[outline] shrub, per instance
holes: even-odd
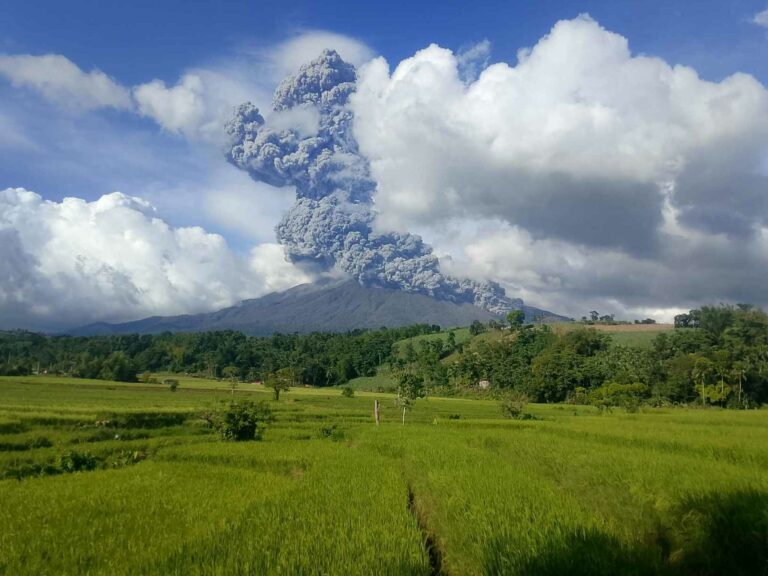
[[[342,396],[346,398],[353,398],[355,394],[354,390],[351,386],[347,386],[342,389]]]
[[[122,414],[116,413],[109,415],[108,419],[100,420],[97,424],[98,426],[100,421],[102,426],[114,428],[125,428],[132,429],[136,428],[147,429],[155,429],[182,425],[190,415],[183,412],[166,412],[154,410],[156,411],[138,412],[130,412]]]
[[[168,386],[171,392],[175,392],[177,389],[179,385],[179,381],[176,379],[163,379],[163,384]]]
[[[525,408],[529,400],[527,395],[523,393],[515,391],[511,391],[504,394],[501,400],[501,409],[503,414],[509,418],[518,419],[525,419],[530,416],[524,413]]]
[[[609,382],[589,392],[590,401],[594,405],[600,407],[621,407],[625,408],[630,412],[637,412],[640,404],[641,400],[647,396],[649,392],[648,386],[641,383],[625,384],[621,384],[613,382]]]
[[[74,472],[92,470],[96,468],[98,463],[97,459],[94,456],[87,452],[82,453],[75,451],[70,451],[59,458],[59,467],[64,472],[70,473]]]
[[[212,418],[206,418],[219,432],[225,440],[241,441],[252,440],[260,440],[267,422],[271,421],[272,417],[271,411],[266,402],[240,401],[230,403],[226,411],[219,415]]]
[[[333,441],[339,441],[344,439],[344,432],[335,424],[329,426],[324,426],[319,429],[318,434],[320,438],[325,438],[329,439]]]
[[[566,403],[570,404],[579,405],[586,405],[590,404],[590,399],[587,391],[585,387],[576,387],[573,392],[570,393],[566,399]]]
[[[119,468],[139,463],[147,458],[147,453],[142,450],[124,450],[116,454],[112,462],[112,467]]]

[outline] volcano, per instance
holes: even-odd
[[[354,280],[338,280],[296,286],[285,291],[272,293],[256,299],[245,300],[233,306],[215,312],[163,317],[159,316],[123,323],[95,323],[72,330],[69,335],[80,336],[126,334],[151,334],[165,332],[196,332],[234,330],[250,335],[263,336],[279,333],[340,332],[358,329],[370,329],[418,324],[438,325],[442,327],[467,326],[476,320],[485,322],[501,317],[469,303],[457,303],[403,291],[371,286],[364,286]],[[556,321],[569,319],[550,312],[523,305],[521,301],[516,301],[525,312],[527,320]]]

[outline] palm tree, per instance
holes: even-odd
[[[713,373],[714,369],[713,362],[706,357],[693,355],[695,358],[695,362],[692,371],[692,376],[694,383],[698,385],[700,392],[703,405],[706,405],[706,390],[705,388]]]

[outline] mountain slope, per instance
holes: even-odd
[[[440,325],[444,327],[467,326],[477,319],[484,322],[497,317],[491,313],[466,303],[461,305],[421,295],[375,287],[364,287],[352,279],[337,282],[300,285],[283,292],[269,294],[261,298],[244,301],[234,306],[210,313],[164,317],[153,317],[121,324],[98,323],[71,330],[71,335],[89,335],[173,332],[195,332],[221,330],[237,330],[252,335],[267,335],[279,332],[345,331],[360,328],[392,327],[422,323]],[[533,308],[524,307],[527,317],[542,312],[552,318],[556,315]]]

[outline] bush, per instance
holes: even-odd
[[[346,398],[353,398],[355,394],[354,390],[351,386],[347,386],[342,389],[342,396]]]
[[[94,456],[87,452],[82,453],[74,451],[70,451],[59,458],[59,466],[62,471],[69,473],[81,471],[93,470],[97,467],[98,461]]]
[[[168,386],[171,392],[175,392],[177,389],[179,385],[179,381],[176,379],[163,379],[163,384]]]
[[[485,332],[486,328],[479,320],[474,320],[470,326],[469,331],[472,336],[475,336]]]
[[[501,409],[503,414],[509,418],[518,419],[525,419],[529,416],[524,413],[526,407],[529,400],[527,395],[523,393],[515,391],[511,391],[504,394],[501,400]]]
[[[155,429],[174,426],[180,426],[185,422],[189,415],[188,413],[178,412],[149,411],[147,412],[130,412],[122,414],[115,413],[97,422],[97,426],[100,425],[113,428],[125,428],[132,429],[136,428],[147,429]]]
[[[590,391],[589,394],[590,402],[597,407],[622,407],[626,409],[630,412],[637,412],[641,402],[649,393],[649,387],[641,383],[625,384],[621,384],[613,382],[607,382],[601,386]]]
[[[590,405],[590,400],[589,395],[585,387],[576,387],[567,397],[565,402],[568,404],[581,405]]]
[[[123,450],[116,454],[111,464],[115,468],[119,468],[139,463],[147,458],[147,453],[142,450]]]
[[[336,442],[344,439],[344,434],[343,430],[339,428],[336,424],[329,426],[324,426],[319,429],[318,433],[319,437],[325,439],[329,439]]]
[[[272,419],[271,410],[266,402],[241,401],[230,403],[228,409],[218,416],[211,418],[206,418],[219,432],[225,440],[239,441],[254,440],[260,440],[267,423]]]

